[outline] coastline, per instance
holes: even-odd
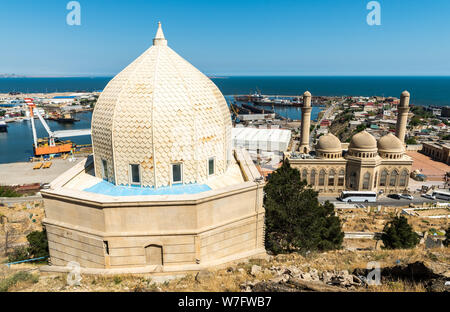
[[[216,84],[223,94],[233,95],[238,94],[249,94],[259,90],[265,94],[275,94],[298,95],[309,89],[313,96],[373,96],[396,97],[402,91],[406,89],[411,93],[411,104],[426,106],[450,106],[450,100],[446,91],[450,89],[450,76],[240,76],[210,75],[212,80]],[[4,94],[10,92],[41,93],[46,94],[51,93],[80,92],[93,92],[102,90],[112,77],[74,77],[46,78],[1,78],[0,93]]]

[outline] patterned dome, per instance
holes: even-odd
[[[341,143],[339,139],[337,137],[330,133],[329,133],[320,137],[316,146],[316,150],[322,152],[342,152]]]
[[[152,46],[111,80],[100,96],[93,112],[92,127],[92,138],[94,154],[95,175],[118,185],[137,184],[143,186],[167,186],[176,182],[187,183],[202,183],[212,174],[217,175],[225,172],[231,155],[231,121],[228,106],[222,94],[213,82],[193,66],[168,47],[160,23]]]

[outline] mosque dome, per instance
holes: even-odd
[[[339,158],[342,156],[342,152],[341,143],[337,137],[330,133],[329,133],[320,137],[315,147],[317,154],[318,157],[325,158]]]
[[[405,151],[404,147],[402,143],[394,134],[390,133],[378,139],[378,150],[381,152],[394,152],[401,153]]]
[[[394,134],[390,133],[378,139],[378,150],[380,154],[381,157],[386,158],[395,158],[393,159],[399,158],[404,154],[405,150],[405,149],[401,141]]]
[[[364,158],[369,158],[377,156],[377,142],[375,138],[365,130],[354,135],[352,138],[348,148],[350,156],[354,156]]]
[[[337,137],[330,133],[329,133],[320,137],[317,144],[316,145],[316,150],[322,152],[342,152],[341,143],[339,139]]]
[[[224,174],[231,156],[231,120],[227,103],[217,86],[206,76],[171,49],[167,43],[159,22],[158,29],[152,46],[112,79],[101,94],[95,106],[92,121],[92,136],[95,171],[95,175],[117,185],[135,185],[151,187],[169,186],[176,183],[202,183],[212,175]]]

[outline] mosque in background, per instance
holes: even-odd
[[[292,166],[300,171],[301,179],[304,180],[322,195],[338,195],[343,191],[381,191],[388,194],[392,193],[407,192],[409,177],[413,161],[405,152],[405,140],[410,94],[405,90],[401,95],[401,99],[398,109],[398,115],[395,135],[390,133],[382,137],[377,141],[374,137],[366,131],[359,132],[353,136],[347,150],[343,148],[339,139],[331,133],[321,136],[314,148],[316,153],[311,153],[310,136],[311,94],[307,91],[304,96],[300,134],[300,155],[293,153],[285,153]]]
[[[51,264],[43,270],[63,270],[70,261],[79,262],[83,272],[144,273],[196,270],[244,258],[265,255],[264,240],[263,179],[245,149],[232,149],[230,113],[225,99],[214,83],[170,48],[159,24],[152,46],[110,81],[100,96],[94,110],[92,124],[93,156],[71,168],[51,183],[50,188],[42,191],[46,216],[43,222],[47,230]]]

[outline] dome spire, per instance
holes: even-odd
[[[161,24],[161,22],[158,22],[158,28],[154,39],[153,40],[153,45],[167,45],[167,40],[165,39]]]

